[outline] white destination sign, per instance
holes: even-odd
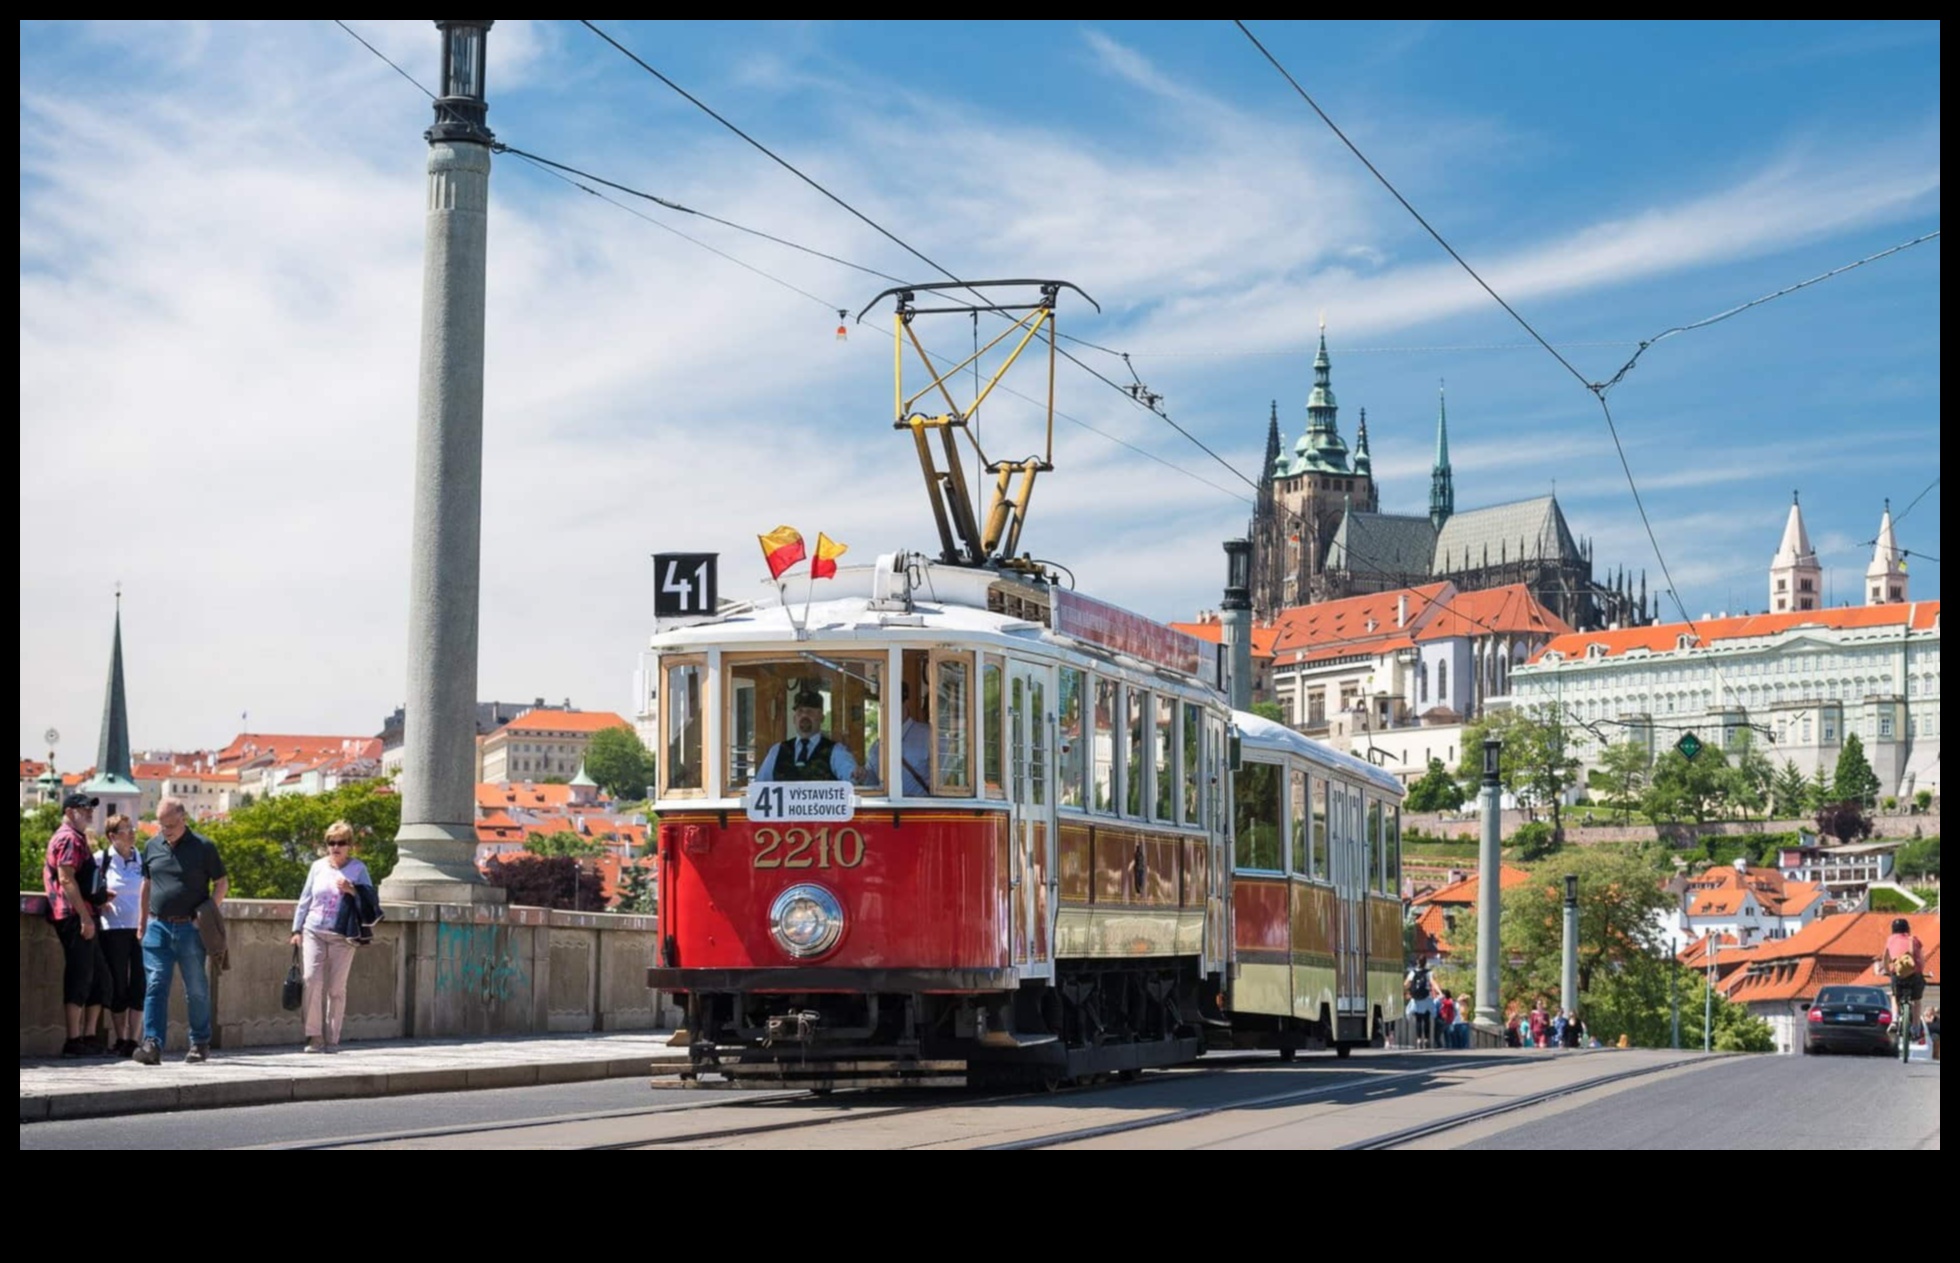
[[[855,807],[854,787],[847,781],[792,781],[788,782],[758,782],[748,785],[744,801],[747,818],[753,822],[846,822],[853,818]]]

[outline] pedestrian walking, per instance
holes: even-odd
[[[196,920],[208,908],[214,913],[222,904],[229,889],[225,865],[215,845],[188,827],[188,812],[179,798],[164,797],[157,806],[158,833],[143,849],[139,928],[146,978],[143,1018],[143,1038],[132,1058],[140,1064],[159,1065],[166,1037],[173,972],[183,974],[189,1033],[187,1064],[207,1061],[212,1032],[212,1012],[206,948]]]
[[[111,814],[105,824],[106,845],[95,859],[106,876],[107,901],[99,909],[100,940],[105,964],[110,1035],[114,1055],[127,1058],[136,1051],[140,1039],[145,978],[140,940],[142,863],[136,844],[135,820],[127,816]]]
[[[326,856],[312,864],[296,904],[291,944],[302,948],[304,979],[304,1016],[307,1053],[337,1053],[345,1014],[347,984],[357,945],[343,930],[343,905],[351,900],[373,899],[373,881],[364,863],[354,857],[354,830],[345,820],[330,825],[325,835]]]
[[[101,1052],[94,1040],[106,994],[107,970],[97,938],[95,909],[90,897],[94,890],[95,861],[85,833],[100,799],[80,792],[69,792],[62,801],[62,822],[45,845],[44,890],[48,900],[48,915],[61,946],[63,962],[62,992],[66,1037],[61,1054],[65,1059],[82,1057]]]

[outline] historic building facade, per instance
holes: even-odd
[[[1373,475],[1365,409],[1361,412],[1352,454],[1341,437],[1323,327],[1307,409],[1309,426],[1289,453],[1282,442],[1275,403],[1271,413],[1264,469],[1248,538],[1253,541],[1252,592],[1255,622],[1268,622],[1290,607],[1447,581],[1462,593],[1520,585],[1565,624],[1585,630],[1650,622],[1644,575],[1636,591],[1631,576],[1622,571],[1603,583],[1595,581],[1591,545],[1574,537],[1554,495],[1457,512],[1444,406],[1439,402],[1428,515],[1380,513],[1380,489]]]

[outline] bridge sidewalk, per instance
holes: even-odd
[[[307,1054],[288,1046],[214,1051],[205,1064],[184,1065],[181,1050],[169,1053],[159,1067],[108,1058],[69,1060],[24,1057],[20,1063],[20,1122],[320,1100],[537,1085],[648,1075],[654,1061],[685,1057],[684,1049],[667,1047],[672,1031],[586,1033],[469,1040],[403,1040],[351,1042],[332,1055]]]

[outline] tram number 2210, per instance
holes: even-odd
[[[766,827],[755,830],[754,841],[759,848],[753,859],[753,869],[857,868],[864,862],[865,840],[856,828],[848,826],[834,831],[828,827],[811,830],[798,827],[781,830]]]

